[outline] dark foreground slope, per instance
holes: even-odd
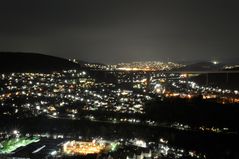
[[[0,72],[44,72],[59,71],[65,69],[80,69],[82,65],[76,64],[74,63],[62,58],[51,56],[41,54],[33,53],[27,53],[7,52],[0,52]]]

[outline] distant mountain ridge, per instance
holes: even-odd
[[[225,64],[217,63],[219,64],[215,64],[211,62],[197,62],[199,63],[195,63],[193,64],[187,65],[184,67],[177,69],[179,71],[209,71],[222,70],[224,65]]]
[[[0,52],[0,71],[1,73],[14,72],[47,72],[58,71],[68,69],[81,69],[83,66],[81,64],[77,64],[70,61],[66,59],[37,53],[33,53],[13,52]]]

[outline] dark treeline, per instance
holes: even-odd
[[[8,130],[19,129],[23,133],[38,133],[61,134],[68,135],[73,137],[78,138],[78,135],[85,137],[99,136],[110,139],[119,138],[142,138],[145,140],[151,140],[158,141],[162,137],[168,140],[170,144],[180,148],[184,148],[190,150],[195,150],[206,153],[210,155],[220,157],[228,154],[234,154],[238,152],[238,148],[234,146],[238,143],[238,135],[234,134],[223,134],[207,133],[186,131],[182,131],[170,128],[154,127],[123,123],[119,123],[113,124],[114,123],[93,122],[85,120],[70,120],[56,119],[34,118],[28,118],[30,119],[10,120],[0,120],[0,128],[3,129],[10,129]]]
[[[239,83],[238,85],[239,78],[239,74],[237,73],[228,73],[230,74],[222,73],[209,73],[208,75],[204,74],[198,75],[200,76],[193,77],[190,79],[201,85],[206,85],[207,83],[210,86],[223,88],[228,89],[233,89],[231,90],[239,89]],[[207,82],[207,77],[208,79],[208,83]]]
[[[146,114],[147,118],[152,119],[158,121],[177,122],[181,122],[187,124],[198,126],[203,126],[203,125],[207,126],[228,127],[238,130],[239,125],[238,121],[239,117],[239,104],[221,104],[211,101],[203,100],[201,96],[195,98],[189,99],[172,98],[161,100],[159,99],[146,103],[145,110],[146,108]]]

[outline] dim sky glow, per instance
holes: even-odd
[[[237,1],[207,0],[194,1],[188,0],[184,0],[180,1],[176,0],[134,0],[130,1],[118,0],[104,0],[100,1],[96,0],[50,0],[33,1],[27,0],[20,1],[16,0],[6,1],[0,3],[0,17],[1,21],[0,30],[0,51],[8,51],[37,52],[67,58],[74,58],[87,61],[110,63],[124,61],[157,60],[193,60],[237,58],[239,49],[239,20],[239,14]]]

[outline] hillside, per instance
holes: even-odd
[[[28,53],[8,52],[0,52],[0,72],[44,72],[59,71],[65,69],[79,69],[83,67],[79,64],[76,64],[66,59],[61,58],[52,56],[34,53]]]
[[[187,65],[184,67],[177,69],[180,71],[206,71],[219,70],[223,69],[223,66],[225,65],[221,64],[214,64],[211,62],[197,62],[199,63],[195,63],[193,64]]]

